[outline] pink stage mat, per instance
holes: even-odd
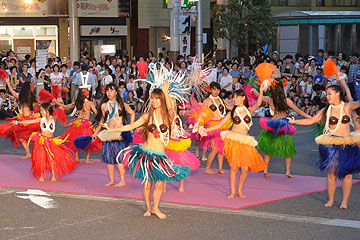
[[[326,178],[305,176],[296,176],[292,179],[288,179],[285,175],[270,173],[271,178],[265,179],[262,173],[250,173],[243,191],[247,198],[243,199],[238,198],[232,199],[226,199],[229,192],[229,172],[226,170],[224,175],[208,175],[204,173],[204,169],[201,168],[191,174],[185,182],[185,192],[181,193],[177,191],[179,183],[168,183],[167,188],[167,192],[163,194],[162,201],[182,204],[208,206],[223,208],[238,209],[279,200],[326,190]],[[102,164],[99,160],[95,160],[95,164],[79,164],[78,168],[71,174],[58,179],[58,181],[53,183],[48,180],[42,184],[30,174],[31,159],[21,159],[21,156],[9,155],[0,155],[0,187],[12,188],[33,189],[80,194],[99,195],[103,196],[136,199],[143,199],[141,181],[136,180],[130,185],[131,179],[127,174],[126,180],[127,186],[119,188],[111,187],[106,187],[103,185],[109,181],[105,164]],[[115,178],[119,179],[118,171]]]

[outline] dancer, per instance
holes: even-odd
[[[97,127],[93,136],[94,142],[103,125],[110,129],[118,128],[123,126],[123,123],[126,119],[129,113],[131,117],[130,124],[134,123],[135,113],[128,105],[123,103],[119,92],[116,85],[110,82],[105,88],[106,93],[100,101],[95,119],[95,123]],[[103,141],[102,146],[102,162],[107,164],[107,169],[110,180],[105,186],[121,187],[126,185],[125,180],[125,170],[122,163],[118,164],[116,158],[118,152],[128,146],[133,140],[130,132],[114,136],[105,136],[99,135],[99,138]],[[115,185],[115,166],[116,164],[120,175],[120,182]]]
[[[120,152],[117,160],[122,161],[130,168],[130,173],[134,179],[140,179],[144,182],[143,193],[147,210],[142,216],[150,217],[153,213],[160,219],[165,219],[166,215],[160,211],[159,206],[164,187],[164,182],[173,181],[179,181],[187,178],[191,171],[189,167],[181,167],[173,164],[170,158],[165,154],[165,146],[167,146],[171,135],[171,125],[174,114],[168,92],[169,84],[166,80],[161,89],[157,88],[153,89],[150,95],[150,107],[148,112],[143,115],[134,123],[118,129],[113,129],[108,131],[128,131],[144,125],[143,135],[145,140],[144,145],[134,144]],[[151,189],[154,182],[155,187],[153,194],[154,203],[151,207]]]
[[[95,132],[92,124],[89,119],[90,119],[91,110],[96,116],[97,112],[94,103],[88,100],[89,96],[89,92],[87,88],[82,88],[79,92],[77,98],[75,102],[75,106],[74,110],[72,114],[77,114],[78,116],[76,119],[72,120],[70,124],[67,127],[69,128],[62,135],[63,138],[68,137],[64,144],[74,152],[75,152],[75,157],[76,161],[80,163],[83,162],[79,158],[80,149],[77,149],[74,144],[74,140],[80,137],[87,136],[93,136]],[[94,163],[90,159],[91,153],[97,153],[102,147],[102,143],[100,139],[96,138],[92,143],[83,150],[86,152],[86,159],[85,163]]]
[[[39,132],[40,128],[39,124],[32,124],[26,125],[22,124],[14,125],[13,122],[9,122],[0,125],[0,129],[1,135],[5,137],[11,141],[15,147],[21,143],[25,150],[25,156],[22,158],[31,158],[30,148],[27,143],[29,138],[33,132]],[[23,84],[20,93],[15,92],[11,86],[9,78],[7,78],[6,83],[10,92],[15,98],[19,100],[19,107],[20,113],[17,117],[18,121],[31,120],[38,118],[33,112],[34,110],[34,106],[37,102],[34,94],[31,89],[31,84],[27,82]]]
[[[40,125],[41,131],[40,133],[35,133],[30,137],[29,142],[34,142],[34,145],[31,158],[32,158],[32,166],[31,171],[35,178],[39,178],[39,182],[44,182],[47,172],[51,172],[51,181],[55,182],[57,177],[60,177],[70,173],[76,168],[77,164],[72,154],[72,151],[62,144],[66,140],[59,137],[54,139],[53,135],[55,129],[57,117],[53,116],[54,112],[54,107],[49,103],[43,103],[40,108],[41,118],[30,120],[25,120],[14,123],[17,125],[21,125],[36,124]]]
[[[167,146],[166,147],[165,151],[167,155],[173,162],[173,164],[181,166],[187,166],[193,171],[199,168],[200,162],[198,158],[194,154],[187,150],[191,145],[191,140],[188,135],[183,128],[181,119],[178,112],[175,116],[171,126],[171,137]],[[184,192],[184,179],[180,179],[180,185],[178,191],[180,192]],[[166,192],[166,182],[164,182],[164,192]]]
[[[344,95],[341,87],[337,85],[328,86],[327,93],[327,100],[329,105],[324,108],[316,115],[309,119],[296,120],[290,119],[291,123],[302,125],[310,125],[316,123],[325,118],[325,124],[323,134],[319,136],[315,139],[316,143],[319,144],[319,151],[320,155],[319,168],[322,171],[326,171],[327,177],[328,196],[329,198],[328,202],[323,205],[326,207],[332,207],[334,204],[334,198],[336,187],[336,178],[342,180],[343,198],[339,209],[347,209],[352,186],[352,174],[356,172],[360,172],[360,150],[356,143],[360,143],[360,137],[359,133],[352,135],[350,132],[350,118],[352,111],[360,107],[360,102],[356,101],[344,102]]]
[[[284,87],[285,83],[283,79],[280,79],[281,75],[278,69],[273,64],[267,63],[262,63],[255,69],[256,73],[259,77],[259,81],[270,87],[270,96],[263,96],[263,101],[269,105],[271,115],[273,116],[271,120],[264,118],[260,118],[260,124],[264,129],[260,132],[258,146],[259,150],[265,153],[264,159],[267,167],[264,171],[264,177],[269,178],[268,169],[269,163],[272,156],[277,157],[285,157],[286,175],[289,178],[294,178],[291,174],[291,163],[292,159],[297,153],[294,146],[292,136],[291,134],[295,133],[295,127],[288,125],[288,121],[286,118],[289,107],[298,114],[309,119],[311,117],[296,107],[290,99],[285,98]],[[259,97],[259,93],[253,89],[254,93]]]
[[[211,151],[208,157],[206,166],[205,171],[206,174],[217,174],[211,168],[212,163],[216,155],[218,155],[218,174],[224,174],[223,167],[223,158],[224,160],[223,150],[224,144],[221,138],[220,133],[228,129],[231,125],[231,118],[226,124],[225,124],[218,130],[213,130],[215,131],[208,132],[207,136],[202,138],[202,146],[204,150],[211,149]],[[205,128],[208,128],[220,122],[226,115],[226,107],[232,110],[232,107],[225,104],[228,104],[222,100],[219,96],[220,90],[220,85],[216,82],[212,82],[210,85],[211,94],[208,98],[203,101],[203,106],[210,108],[214,113],[213,117],[210,121],[205,124]]]
[[[248,135],[252,122],[251,116],[262,103],[264,87],[263,84],[260,89],[260,94],[256,103],[250,107],[249,107],[247,95],[244,90],[240,89],[235,91],[232,98],[235,106],[233,108],[220,123],[208,128],[200,130],[200,132],[204,131],[205,133],[219,129],[231,119],[234,124],[231,131],[225,131],[221,132],[221,136],[224,141],[224,153],[230,167],[230,194],[228,198],[234,199],[237,193],[240,198],[246,198],[242,190],[248,175],[248,171],[255,172],[263,171],[267,167],[262,157],[256,149],[257,142],[253,137]],[[240,167],[241,169],[237,191],[235,193],[236,181],[236,177]]]

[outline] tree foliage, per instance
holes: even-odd
[[[235,43],[239,49],[250,49],[246,46],[246,42],[252,48],[258,48],[270,43],[275,34],[273,28],[275,24],[271,12],[271,7],[268,0],[228,0],[227,5],[220,5],[218,4],[214,6],[214,23],[216,30],[215,36],[218,38],[225,38]]]

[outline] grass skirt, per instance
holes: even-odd
[[[237,133],[231,131],[227,132],[225,131],[221,133],[222,138],[224,141],[224,154],[231,168],[232,167],[249,167],[249,171],[253,172],[257,172],[262,171],[266,169],[266,165],[262,157],[256,149],[257,141],[252,136],[248,136]]]
[[[263,129],[260,134],[259,137],[258,147],[260,151],[261,151],[268,155],[275,157],[294,157],[297,153],[294,146],[292,136],[290,135],[285,135],[281,134],[277,135],[269,131],[267,131]]]
[[[19,120],[19,124],[15,125],[14,125],[9,128],[8,129],[9,124],[8,123],[2,124],[1,123],[0,128],[5,127],[7,128],[6,131],[0,131],[1,132],[5,133],[4,134],[3,136],[7,139],[11,141],[14,146],[19,146],[21,142],[19,141],[21,140],[28,141],[32,133],[41,131],[40,127],[40,123],[36,123],[27,125],[21,125],[21,121],[26,120],[32,120],[38,118],[38,117],[34,115],[30,115],[25,117],[21,117]]]
[[[117,156],[120,151],[125,148],[128,147],[129,144],[123,141],[115,140],[113,141],[106,141],[102,142],[102,162],[108,164],[118,164],[117,160]],[[118,162],[122,164],[122,160]]]
[[[70,173],[78,166],[74,158],[72,151],[62,144],[64,140],[60,138],[46,137],[38,133],[34,133],[29,140],[29,143],[31,140],[34,144],[32,152],[32,166],[31,171],[35,178],[39,178],[41,175],[46,176],[47,172],[52,172],[52,166],[55,172],[56,177],[60,177]]]
[[[223,154],[224,148],[224,143],[220,135],[221,132],[227,130],[231,127],[232,123],[232,121],[230,120],[218,130],[211,131],[206,134],[208,135],[201,138],[203,150],[211,150],[212,148],[212,142],[214,142],[215,146],[218,150],[218,153]],[[205,128],[208,128],[220,122],[222,120],[212,120],[207,123],[206,122]]]
[[[354,136],[344,137],[328,136],[322,135],[315,139],[319,146],[320,159],[319,162],[319,169],[329,174],[334,173],[339,179],[343,179],[346,175],[355,173],[360,171],[360,148],[355,143],[360,141]],[[326,142],[331,142],[336,144],[323,144]],[[340,144],[342,142],[346,142],[350,144]],[[332,142],[328,140],[333,139]]]
[[[191,145],[191,141],[188,137],[187,139],[170,139],[169,143],[166,147],[165,151],[168,157],[172,160],[175,165],[183,166],[187,166],[190,167],[191,171],[193,171],[200,167],[200,162],[199,160],[194,154],[187,150]]]
[[[62,137],[64,138],[68,136],[67,140],[63,143],[74,152],[80,152],[80,150],[76,148],[74,144],[74,140],[80,137],[87,136],[92,136],[94,133],[94,129],[92,124],[89,120],[83,119],[73,119],[67,127],[67,130],[63,133]],[[92,141],[90,145],[84,149],[85,152],[89,151],[93,153],[97,153],[98,151],[102,149],[102,143],[100,139],[96,137],[95,141]]]
[[[155,152],[145,149],[142,145],[134,144],[121,151],[118,156],[118,159],[122,159],[125,166],[129,167],[132,178],[132,183],[136,179],[140,179],[144,182],[150,181],[152,182],[163,181],[167,182],[174,181],[180,182],[179,181],[187,178],[191,171],[189,167],[183,166],[174,165],[170,158],[164,153]]]

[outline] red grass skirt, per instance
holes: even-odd
[[[83,119],[73,119],[67,127],[67,129],[63,134],[61,137],[64,139],[67,137],[66,141],[63,144],[74,152],[80,152],[80,150],[75,148],[74,141],[77,138],[85,136],[92,136],[95,132],[91,122],[89,120]],[[88,147],[84,149],[85,152],[89,151],[93,153],[97,153],[98,151],[102,149],[102,143],[100,139],[96,137],[96,140],[91,142],[91,143]]]
[[[224,147],[224,143],[220,135],[221,132],[226,130],[227,131],[231,126],[232,125],[232,121],[230,120],[218,130],[211,131],[206,134],[208,135],[201,138],[203,150],[211,150],[213,146],[212,144],[213,142],[215,146],[218,150],[218,153],[223,154]],[[222,120],[212,120],[207,123],[206,123],[204,127],[207,128],[208,128],[219,123]]]
[[[32,133],[41,131],[40,130],[40,123],[36,123],[27,125],[21,125],[21,121],[26,120],[32,120],[38,118],[38,117],[32,114],[33,115],[25,116],[27,117],[22,117],[19,119],[19,123],[16,125],[11,124],[13,123],[7,122],[9,123],[0,124],[0,131],[1,135],[0,136],[2,136],[11,141],[14,146],[19,146],[22,140],[27,141],[30,137]]]
[[[32,166],[31,171],[35,178],[39,178],[41,175],[46,176],[47,172],[52,172],[52,166],[57,177],[60,177],[70,173],[77,167],[77,163],[74,158],[72,151],[62,144],[64,140],[60,138],[46,137],[38,133],[31,135],[31,140],[34,144],[32,152]]]

